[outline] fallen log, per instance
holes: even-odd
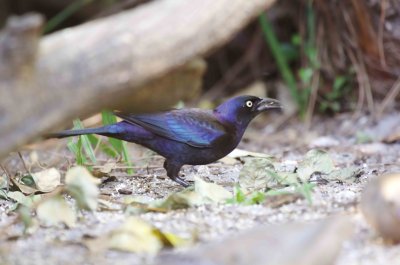
[[[142,111],[157,110],[168,106],[179,99],[193,97],[192,88],[176,91],[173,86],[164,86],[155,93],[146,85],[174,71],[181,71],[185,74],[188,68],[192,70],[197,88],[204,69],[204,63],[193,63],[193,58],[203,55],[227,41],[238,31],[263,10],[272,4],[273,0],[255,0],[251,1],[233,0],[195,0],[189,1],[179,0],[161,0],[144,4],[132,10],[89,22],[76,27],[63,30],[39,39],[42,23],[41,16],[32,14],[17,18],[10,18],[0,37],[0,158],[44,133],[60,126],[76,117],[84,117],[97,112],[104,108],[114,108],[127,98],[131,98],[130,106],[134,106],[133,111]],[[151,99],[152,104],[146,104]]]

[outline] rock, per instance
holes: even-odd
[[[370,143],[368,144],[362,144],[357,147],[357,148],[361,153],[369,155],[383,153],[385,153],[386,147],[386,145],[381,143]]]
[[[400,173],[393,173],[373,178],[367,185],[362,193],[361,202],[361,209],[366,219],[377,232],[381,236],[388,241],[400,243]]]
[[[323,136],[315,139],[310,143],[310,147],[313,148],[325,148],[330,147],[337,146],[340,144],[338,140],[330,136]]]
[[[184,254],[163,253],[159,256],[154,264],[173,265],[226,265],[230,264],[239,265],[268,265],[272,264],[287,265],[291,264],[302,265],[324,265],[333,264],[341,247],[343,242],[351,233],[352,229],[348,219],[341,216],[338,216],[310,224],[298,223],[292,223],[281,225],[269,225],[257,227],[241,234],[221,241],[217,243],[201,246]]]

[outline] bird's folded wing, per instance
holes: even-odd
[[[224,135],[226,131],[224,127],[212,114],[213,113],[200,110],[195,110],[179,110],[161,113],[138,115],[128,114],[118,112],[115,114],[128,122],[139,125],[152,132],[160,136],[196,147],[201,148],[208,148],[212,147],[212,142]]]

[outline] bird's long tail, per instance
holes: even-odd
[[[117,123],[95,128],[91,128],[74,130],[68,130],[52,133],[44,136],[47,138],[63,138],[72,136],[76,136],[88,134],[95,134],[114,138],[130,142],[133,142],[141,144],[144,140],[152,139],[154,135],[150,132],[139,126],[122,121]]]
[[[45,137],[48,138],[63,138],[72,136],[76,136],[90,134],[95,134],[106,135],[110,134],[110,131],[107,125],[103,127],[93,128],[82,129],[74,130],[68,130],[52,133],[46,134]]]

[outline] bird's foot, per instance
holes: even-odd
[[[185,187],[185,188],[190,186],[190,184],[186,181],[180,177],[178,176],[175,177],[170,179],[176,182],[182,186]]]

